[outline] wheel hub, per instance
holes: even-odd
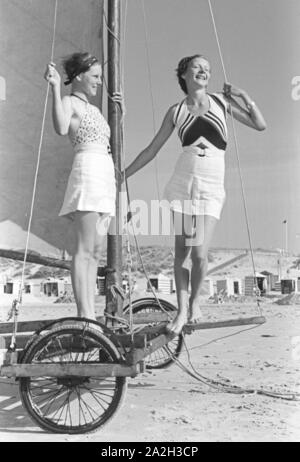
[[[84,384],[89,383],[89,377],[70,376],[66,376],[64,377],[60,377],[57,379],[57,383],[58,385],[62,385],[68,388],[73,388]]]

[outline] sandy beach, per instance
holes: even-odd
[[[148,371],[128,381],[128,388],[124,404],[109,423],[95,433],[77,436],[51,434],[43,431],[33,423],[20,403],[18,385],[14,380],[0,378],[0,441],[22,441],[45,442],[55,441],[106,442],[246,442],[264,441],[281,442],[300,441],[300,402],[292,399],[291,393],[300,393],[300,305],[280,305],[269,302],[262,305],[263,312],[267,319],[266,324],[252,329],[247,326],[197,331],[184,337],[189,354],[184,349],[179,360],[189,368],[193,367],[203,376],[228,385],[257,390],[263,389],[287,395],[288,400],[278,399],[258,394],[231,394],[208,386],[195,380],[174,364],[165,370]],[[36,304],[25,301],[21,314],[22,320],[56,318],[75,314],[75,306],[71,304]],[[206,305],[203,311],[205,320],[224,319],[258,314],[255,303],[241,304]],[[4,321],[9,307],[1,305],[0,320]],[[100,314],[104,303],[98,303],[97,310]],[[174,295],[169,295],[168,300],[174,299]]]

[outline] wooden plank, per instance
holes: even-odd
[[[223,328],[250,325],[261,325],[266,323],[266,318],[262,316],[258,317],[240,318],[213,322],[204,322],[197,324],[186,325],[183,329],[184,333],[192,333],[193,331],[200,330]],[[133,346],[140,349],[145,343],[144,337],[147,336],[159,335],[165,327],[165,323],[161,323],[156,326],[147,326],[138,333],[134,335],[134,342],[132,343],[130,334],[119,335],[118,338],[123,347],[128,347]],[[33,334],[17,333],[17,349],[23,349]],[[2,335],[0,336],[2,348],[9,348],[11,335]],[[144,318],[142,324],[145,324]]]
[[[137,333],[132,336],[131,334],[122,334],[117,336],[118,341],[124,348],[128,347],[143,348],[146,343],[146,336],[150,336],[152,337],[159,334],[165,328],[164,323],[156,326],[147,326]],[[24,349],[27,343],[32,337],[32,333],[17,333],[16,339],[17,341],[17,349]],[[11,334],[0,335],[0,344],[1,348],[9,348],[11,339]],[[118,343],[116,343],[116,347],[118,347]]]
[[[198,324],[187,325],[188,328],[193,328],[194,330],[201,329],[209,329],[242,325],[253,324],[262,324],[266,322],[266,318],[262,316],[255,316],[253,317],[237,318],[219,321],[202,322]],[[133,323],[136,325],[142,324],[161,323],[165,323],[174,318],[177,313],[170,313],[170,315],[166,315],[165,313],[155,313],[141,314],[137,314],[133,316]],[[127,316],[123,317],[128,320]]]
[[[156,323],[167,322],[172,319],[176,316],[177,312],[169,312],[168,314],[163,312],[156,312],[154,313],[142,313],[133,315],[133,322],[135,325]],[[18,322],[18,332],[34,332],[44,327],[48,324],[52,323],[59,320],[53,319],[30,321],[24,321]],[[222,321],[203,323],[199,323],[200,329],[224,327],[230,326],[226,324],[232,320],[226,320]],[[11,333],[13,330],[13,322],[5,322],[7,323],[0,322],[0,334]],[[247,322],[251,323],[251,319],[252,320],[258,319],[262,317],[252,317],[248,318],[239,318],[232,321],[235,323],[241,323],[239,325],[243,325],[244,319],[247,324]],[[105,317],[101,316],[102,317],[97,317],[97,321],[101,323],[105,323]],[[129,315],[127,314],[121,317],[127,322],[129,322]],[[259,325],[262,322],[258,322]],[[223,326],[222,323],[226,323]],[[265,323],[265,317],[264,320]]]
[[[220,328],[240,326],[249,325],[260,325],[266,323],[266,318],[262,316],[257,317],[241,318],[212,322],[205,322],[197,324],[188,324],[184,326],[184,332],[187,333],[197,330],[211,329]]]
[[[236,325],[259,324],[266,322],[265,317],[258,317],[238,318],[230,320],[207,322],[197,324],[197,329],[207,329],[223,327],[228,327]],[[171,313],[168,315],[162,312],[158,313],[135,314],[133,317],[133,324],[137,325],[144,324],[152,324],[165,323],[174,318],[176,314],[176,312]],[[34,332],[44,327],[48,324],[55,322],[55,319],[49,319],[44,321],[24,321],[18,323],[18,332]],[[7,323],[0,323],[0,334],[11,333],[13,329],[13,322]],[[102,323],[106,322],[104,317],[97,317],[97,321]],[[124,314],[123,319],[129,322],[129,316]]]
[[[137,325],[142,324],[156,323],[163,322],[167,322],[170,317],[174,317],[176,313],[173,313],[169,318],[165,313],[160,313],[138,314],[133,316],[133,323]],[[40,329],[44,328],[49,324],[59,320],[53,319],[46,319],[48,320],[24,321],[18,322],[18,332],[34,332]],[[10,334],[13,330],[13,322],[9,322],[3,323],[3,321],[0,325],[0,334]],[[105,317],[101,316],[102,317],[97,317],[97,321],[101,323],[105,323]],[[128,322],[129,322],[129,315],[125,315],[121,318]]]
[[[141,361],[146,357],[155,351],[163,347],[173,339],[176,336],[174,335],[163,333],[164,326],[160,326],[161,328],[161,333],[156,338],[149,340],[147,348],[136,348],[131,351],[126,358],[130,364],[135,364]],[[183,328],[185,333],[190,333],[195,330],[202,329],[208,329],[240,326],[247,325],[260,325],[266,323],[266,318],[261,316],[260,317],[242,318],[217,322],[202,323],[193,325],[187,325]]]
[[[259,324],[263,324],[266,322],[266,318],[263,316],[255,316],[253,317],[237,318],[219,321],[202,322],[197,324],[187,324],[184,328],[191,330],[206,329],[210,329],[243,325]],[[142,324],[161,323],[165,323],[169,320],[168,317],[165,313],[151,313],[147,314],[138,314],[134,315],[133,320],[133,324],[137,325]],[[171,319],[175,317],[176,313],[171,313],[170,318]],[[129,320],[126,315],[124,318]]]
[[[262,316],[255,316],[253,317],[237,318],[219,321],[202,322],[197,324],[186,325],[187,328],[196,330],[199,329],[211,329],[225,327],[244,325],[253,324],[262,324],[266,322],[266,318]],[[136,325],[142,324],[159,323],[165,323],[174,318],[177,312],[171,313],[169,317],[164,313],[155,313],[141,314],[137,314],[133,316],[133,323]],[[124,318],[129,320],[126,315]]]
[[[49,319],[41,321],[40,320],[34,321],[24,321],[18,322],[17,332],[21,333],[26,332],[30,332],[32,333],[40,329],[44,328],[49,324],[56,322],[59,319],[55,319],[51,318],[53,319]],[[8,334],[12,332],[13,330],[13,322],[8,322],[4,323],[0,323],[0,335],[3,334]],[[101,317],[97,317],[97,321],[103,323],[105,322],[105,319],[102,315]],[[62,322],[65,318],[61,318]]]
[[[90,376],[95,377],[135,377],[139,371],[136,366],[125,366],[118,364],[84,364],[56,363],[58,364],[51,363],[45,364],[14,364],[1,366],[0,376],[5,377],[41,377],[45,376],[54,377],[79,376],[86,377]]]
[[[70,270],[71,268],[71,260],[65,260],[47,257],[39,254],[35,252],[30,251],[27,253],[26,260],[27,262],[55,268]],[[25,257],[24,251],[17,251],[6,249],[0,249],[0,257],[20,261],[24,261],[24,255]],[[107,267],[98,267],[98,276],[105,276],[109,271]]]
[[[159,323],[163,322],[167,322],[171,319],[172,319],[176,316],[177,312],[169,313],[169,314],[162,312],[153,312],[155,313],[135,314],[133,316],[133,323],[137,325],[142,324]],[[127,321],[129,322],[129,316],[124,314],[123,318]]]
[[[57,259],[53,258],[45,257],[36,253],[28,251],[26,261],[31,263],[40,264],[40,265],[53,267],[70,270],[71,265],[71,261]],[[10,259],[24,261],[24,251],[15,251],[7,249],[0,249],[0,257],[6,258]]]
[[[26,321],[18,322],[18,332],[34,332],[44,327],[51,322],[56,321],[54,320],[47,320],[45,321]],[[11,333],[13,330],[13,323],[11,322],[7,322],[5,323],[0,323],[0,334]]]
[[[24,349],[27,343],[31,337],[33,335],[29,334],[24,334],[26,335],[17,335],[16,337],[16,341],[17,349],[21,349],[20,350]],[[4,341],[5,345],[6,350],[7,349],[10,347],[11,339],[11,335],[5,335],[1,337]]]
[[[160,334],[154,339],[152,339],[147,348],[136,348],[131,351],[126,357],[127,362],[130,364],[134,365],[144,360],[147,356],[166,345],[175,337],[175,335],[167,334]]]

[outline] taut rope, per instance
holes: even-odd
[[[22,303],[22,295],[24,288],[25,269],[26,265],[32,221],[35,201],[38,175],[39,170],[42,146],[44,134],[47,108],[49,93],[50,85],[48,81],[47,88],[45,98],[44,105],[41,129],[37,157],[37,161],[34,179],[33,188],[27,234],[24,256],[21,279],[20,287],[18,297],[18,299],[14,300],[13,304],[8,316],[9,321],[13,316],[13,322],[14,324],[12,338],[11,336],[10,350],[15,350],[16,346],[16,339],[17,327],[19,311],[19,307]],[[55,43],[57,20],[58,0],[55,0],[54,13],[53,28],[51,50],[51,55],[50,62],[53,62]]]

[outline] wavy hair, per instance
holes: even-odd
[[[99,60],[94,56],[87,52],[78,52],[63,58],[62,63],[64,69],[67,76],[67,80],[65,81],[65,85],[69,85],[74,79],[74,78],[80,74],[88,71],[93,64],[99,63]]]
[[[202,58],[209,62],[205,56],[200,54],[195,54],[195,55],[187,57],[182,58],[179,62],[178,66],[176,70],[176,74],[178,79],[178,82],[181,88],[186,95],[188,93],[186,83],[183,77],[182,76],[184,75],[188,68],[189,63],[194,59],[197,58]]]

